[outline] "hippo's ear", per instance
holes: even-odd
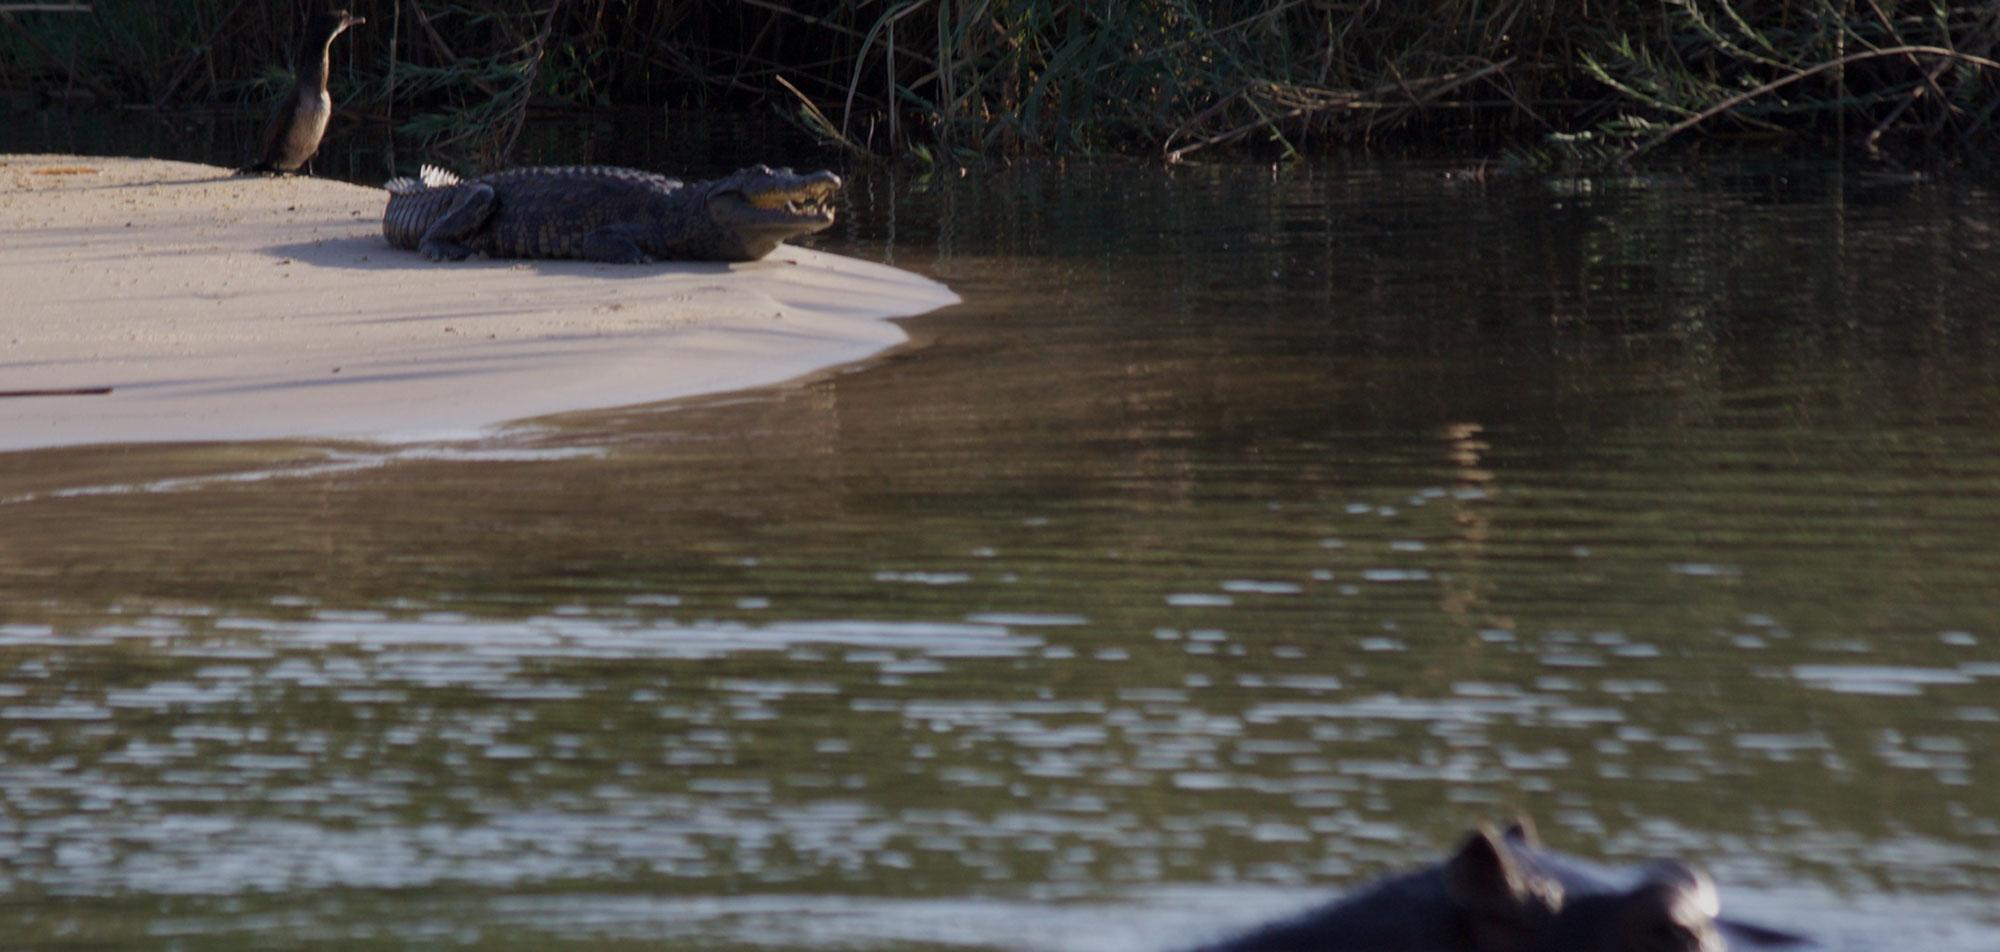
[[[1517,816],[1506,828],[1503,834],[1504,839],[1509,842],[1533,848],[1540,846],[1540,841],[1531,819],[1525,816]]]
[[[1514,919],[1540,911],[1553,911],[1561,906],[1561,888],[1553,881],[1526,870],[1502,841],[1483,827],[1471,834],[1445,866],[1447,892],[1456,905],[1471,912]]]

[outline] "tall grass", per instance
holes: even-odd
[[[637,107],[659,110],[776,109],[857,153],[947,162],[1027,153],[1132,152],[1179,159],[1226,147],[1288,153],[1396,143],[1474,151],[1508,147],[1537,160],[1613,161],[1666,144],[1748,139],[1821,149],[1863,148],[1884,155],[1964,156],[1990,149],[2000,97],[2000,0],[1217,0],[350,0],[368,22],[336,45],[334,85],[347,113],[395,122],[407,135],[497,162],[505,158],[531,110]],[[319,0],[99,0],[91,14],[20,14],[0,21],[0,86],[160,107],[257,105],[284,83],[301,25]]]

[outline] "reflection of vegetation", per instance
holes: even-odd
[[[1319,143],[1367,143],[1394,137],[1466,143],[1516,142],[1542,162],[1617,157],[1688,130],[1966,156],[1994,142],[2000,17],[1991,5],[1835,0],[1705,2],[1506,0],[1350,4],[1278,0],[1068,2],[1064,0],[842,0],[816,5],[725,0],[649,5],[610,0],[354,0],[370,25],[344,41],[337,80],[348,109],[402,121],[408,134],[497,158],[506,154],[530,108],[777,106],[826,137],[860,151],[947,161],[977,155],[1130,149],[1176,156],[1225,143],[1257,142],[1289,153]],[[169,0],[155,4],[103,3],[90,16],[38,15],[0,32],[0,86],[71,90],[161,106],[263,98],[311,0],[272,4]]]

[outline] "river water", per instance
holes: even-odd
[[[1475,181],[1426,164],[1175,167],[1102,163],[932,174],[858,170],[826,248],[941,277],[966,303],[907,323],[910,346],[786,387],[543,421],[478,443],[392,447],[303,444],[81,448],[0,455],[0,937],[32,949],[939,949],[1166,952],[1439,855],[1476,822],[1530,816],[1556,847],[1616,862],[1670,854],[1699,861],[1722,881],[1725,908],[1854,950],[1992,951],[2000,882],[2000,378],[2000,200],[1981,188],[1867,177],[1835,168],[1738,166],[1689,176]]]

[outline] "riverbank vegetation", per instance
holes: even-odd
[[[1011,0],[350,0],[369,23],[336,42],[332,82],[343,113],[392,124],[429,146],[504,160],[530,113],[631,107],[666,111],[774,109],[855,153],[949,163],[1027,154],[1128,153],[1178,159],[1244,148],[1290,155],[1367,146],[1514,156],[1540,163],[1609,163],[1654,150],[1745,144],[1830,153],[1857,150],[1893,162],[1955,162],[1993,151],[2000,93],[2000,3],[1927,0]],[[301,25],[319,1],[156,0],[89,4],[88,12],[0,12],[0,88],[55,99],[88,99],[149,108],[260,108],[286,84]]]

